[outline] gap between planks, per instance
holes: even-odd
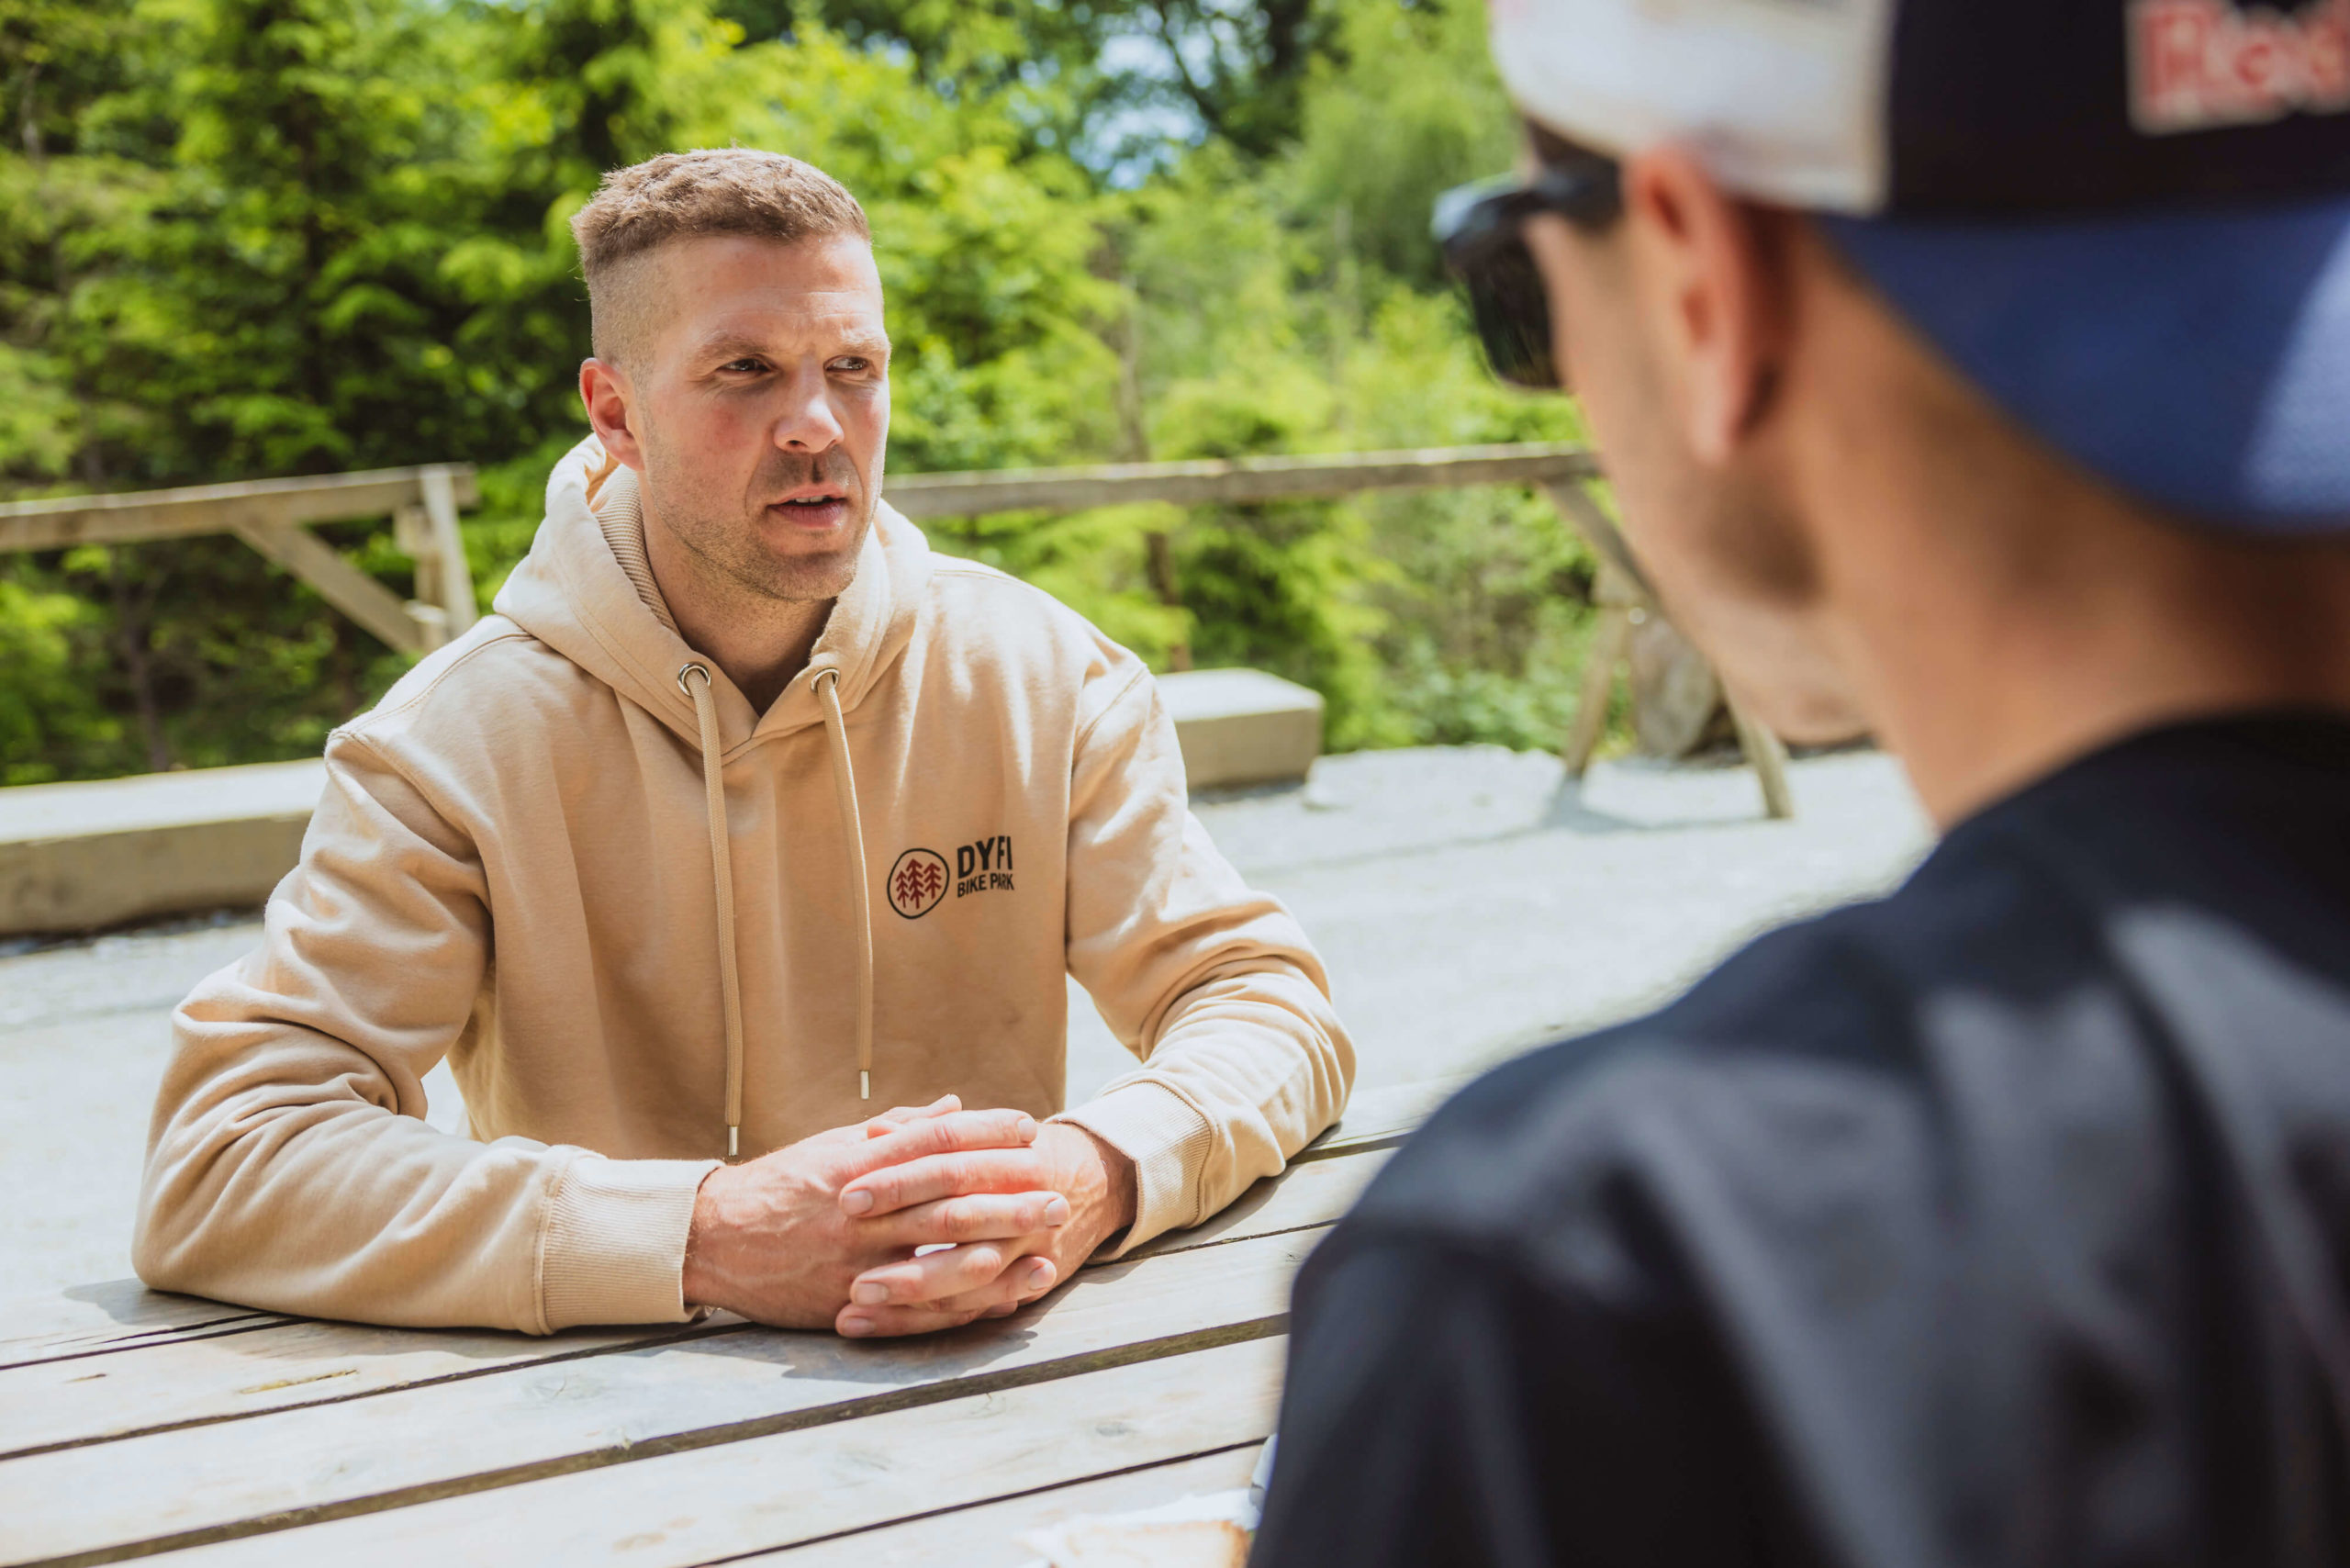
[[[1002,1391],[1281,1333],[1285,1325],[1289,1281],[1317,1237],[1319,1227],[1104,1267],[1020,1316],[925,1340],[878,1345],[768,1330],[383,1394],[356,1422],[347,1409],[309,1405],[234,1423],[74,1448],[0,1464],[0,1518],[9,1519],[7,1562],[90,1564],[266,1533],[321,1520],[398,1509],[615,1466],[989,1391]]]
[[[136,1279],[127,1279],[0,1300],[0,1372],[47,1361],[122,1353],[313,1321],[290,1315],[249,1310],[197,1298],[149,1291]],[[1468,1079],[1451,1078],[1365,1091],[1355,1094],[1342,1118],[1293,1159],[1292,1166],[1393,1148]],[[1198,1232],[1188,1230],[1151,1245],[1163,1249]],[[0,1417],[0,1446],[6,1446],[6,1417]]]
[[[520,1556],[567,1564],[629,1563],[634,1568],[678,1568],[733,1559],[1263,1439],[1276,1419],[1284,1337],[1273,1336],[830,1425],[649,1459],[615,1473],[559,1475],[493,1494],[480,1494],[192,1550],[173,1568],[260,1568],[332,1562],[340,1568],[406,1568],[421,1560],[441,1568],[504,1567]]]
[[[761,1331],[736,1316],[723,1315],[699,1324],[599,1332],[576,1331],[548,1339],[490,1332],[394,1329],[305,1320],[273,1321],[228,1344],[184,1338],[104,1363],[100,1372],[67,1359],[0,1372],[0,1461],[257,1417],[299,1406],[352,1403],[403,1390],[509,1373],[517,1370]],[[1277,1182],[1263,1182],[1203,1226],[1158,1238],[1125,1260],[1131,1263],[1326,1226],[1346,1212],[1387,1157],[1376,1149],[1352,1158],[1300,1164]]]
[[[1251,1439],[1237,1445],[973,1504],[959,1505],[905,1519],[869,1526],[796,1545],[713,1560],[699,1568],[929,1568],[950,1562],[957,1568],[1024,1568],[1036,1562],[1036,1552],[1017,1543],[1018,1535],[1081,1515],[1124,1513],[1155,1507],[1191,1495],[1237,1490],[1248,1487],[1264,1444]]]

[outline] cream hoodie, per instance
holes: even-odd
[[[1318,958],[1279,902],[1248,890],[1190,815],[1175,734],[1145,666],[1047,595],[983,566],[931,554],[921,532],[886,505],[806,668],[764,715],[675,633],[645,565],[634,476],[622,469],[590,498],[591,440],[555,470],[544,524],[488,616],[330,739],[326,787],[296,868],[272,895],[262,947],[202,982],[174,1015],[176,1040],[153,1118],[133,1258],[147,1283],[281,1311],[397,1324],[554,1328],[684,1318],[680,1272],[695,1191],[738,1126],[743,1159],[881,1110],[958,1092],[968,1105],[1062,1111],[1068,973],[1144,1065],[1065,1114],[1136,1161],[1139,1215],[1120,1249],[1214,1214],[1337,1118],[1354,1067]],[[464,1092],[471,1137],[429,1127],[421,1080],[445,1056]]]

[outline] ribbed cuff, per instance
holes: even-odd
[[[683,1299],[682,1271],[697,1190],[718,1160],[619,1160],[590,1154],[575,1159],[559,1178],[546,1225],[541,1257],[540,1289],[543,1318],[548,1332],[574,1326],[688,1321],[691,1315]]]
[[[1146,1081],[1132,1082],[1052,1118],[1081,1126],[1131,1159],[1137,1173],[1136,1218],[1122,1241],[1106,1258],[1120,1257],[1168,1230],[1198,1223],[1203,1216],[1196,1213],[1202,1171],[1214,1143],[1214,1128],[1206,1117],[1181,1096],[1162,1084]]]

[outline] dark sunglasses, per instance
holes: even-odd
[[[1572,166],[1546,165],[1528,180],[1505,174],[1459,186],[1441,194],[1434,205],[1432,228],[1449,267],[1466,290],[1480,339],[1495,375],[1515,386],[1556,390],[1562,384],[1554,354],[1547,294],[1537,265],[1521,235],[1522,224],[1535,214],[1551,211],[1587,230],[1604,228],[1622,211],[1617,164],[1593,158]]]

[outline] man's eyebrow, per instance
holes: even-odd
[[[711,334],[697,345],[694,357],[698,359],[730,360],[742,357],[770,357],[773,352],[767,342],[734,332],[722,331]],[[876,357],[886,357],[891,345],[886,333],[858,331],[843,336],[835,349],[834,353]]]
[[[695,346],[694,358],[728,358],[765,356],[768,352],[765,345],[753,339],[732,332],[718,332],[704,338]]]

